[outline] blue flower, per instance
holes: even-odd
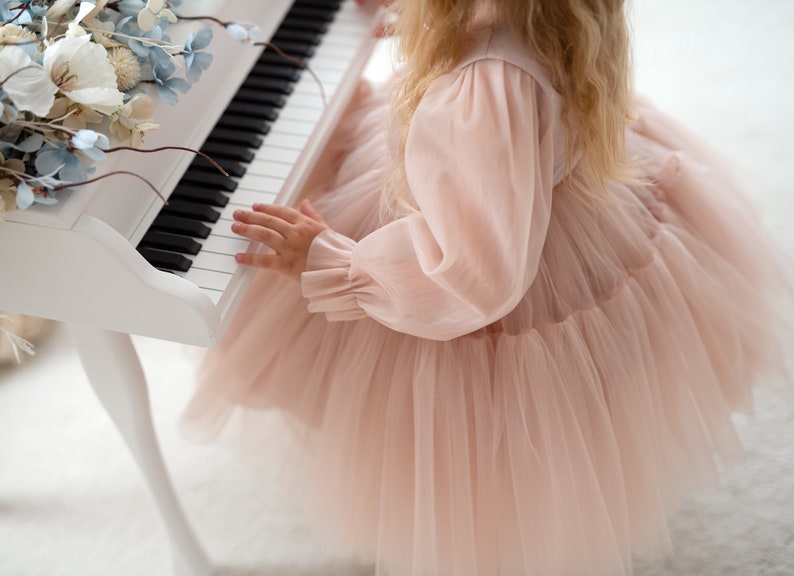
[[[5,23],[13,21],[13,23],[19,26],[23,26],[32,24],[32,19],[29,12],[18,7],[11,9],[8,8],[8,0],[0,6],[0,19]]]
[[[204,28],[195,33],[191,33],[187,38],[185,42],[183,52],[186,68],[186,76],[189,81],[193,83],[198,81],[202,72],[208,68],[211,63],[213,58],[211,54],[197,51],[207,48],[212,38],[212,32],[209,28]]]
[[[84,181],[88,178],[89,169],[81,163],[77,157],[67,147],[66,143],[59,141],[55,141],[42,148],[36,156],[35,162],[35,166],[40,176],[56,177],[64,183],[75,183]]]
[[[28,208],[35,202],[35,195],[33,189],[24,181],[17,184],[16,201],[17,207],[23,210]]]
[[[136,55],[141,60],[148,61],[153,65],[159,65],[163,67],[171,60],[171,56],[164,48],[157,44],[159,42],[169,42],[169,38],[165,35],[162,27],[158,25],[143,33],[139,29],[132,19],[126,18],[119,22],[117,30],[120,35],[115,35],[113,39],[125,43]],[[133,36],[136,38],[125,38],[125,36]]]
[[[0,140],[0,154],[7,155],[9,150],[17,150],[26,153],[31,153],[35,152],[41,148],[44,142],[44,140],[42,136],[38,134],[33,134],[22,141],[21,143],[17,144],[10,142]]]
[[[118,4],[116,8],[123,14],[132,16],[136,16],[145,6],[145,0],[121,0]]]
[[[156,64],[153,68],[153,72],[154,80],[157,86],[161,98],[168,104],[176,104],[178,100],[177,90],[184,94],[190,90],[190,83],[186,80],[182,78],[172,78],[170,77],[173,72],[173,64],[169,62],[172,66],[162,67]]]

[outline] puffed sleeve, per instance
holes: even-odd
[[[370,317],[395,330],[425,338],[446,340],[474,331],[506,315],[517,305],[535,276],[549,220],[553,165],[552,131],[542,128],[538,108],[541,91],[528,73],[501,60],[485,58],[434,81],[414,114],[406,143],[405,168],[409,189],[420,211],[395,220],[356,242],[329,229],[314,238],[301,284],[311,312],[325,313],[331,321]]]

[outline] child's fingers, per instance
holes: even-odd
[[[278,256],[274,254],[248,253],[237,253],[235,257],[236,262],[242,265],[251,266],[271,270],[278,272],[285,272],[287,269],[282,259]]]
[[[283,234],[269,227],[256,224],[247,224],[240,222],[236,222],[232,224],[232,231],[236,234],[265,245],[278,252],[284,251],[288,246],[288,242]]]
[[[257,203],[252,206],[252,211],[256,213],[266,214],[276,217],[293,224],[300,218],[300,212],[291,207],[272,204],[261,204]]]
[[[325,221],[321,213],[317,211],[308,199],[302,201],[300,207],[300,211],[306,216],[325,225]]]
[[[273,230],[286,237],[292,226],[289,222],[277,216],[259,211],[255,212],[241,210],[237,210],[232,214],[237,223],[267,228]],[[238,234],[242,228],[233,224],[231,229]]]

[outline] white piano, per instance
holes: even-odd
[[[254,273],[235,264],[234,253],[247,249],[247,243],[230,233],[231,210],[257,202],[295,203],[311,169],[349,100],[374,46],[375,7],[362,8],[353,0],[191,0],[181,4],[182,15],[210,15],[226,21],[247,19],[260,25],[264,39],[289,38],[279,26],[288,15],[291,21],[342,1],[308,62],[319,77],[326,97],[310,74],[303,72],[261,139],[261,146],[253,148],[243,176],[231,178],[236,190],[228,195],[228,204],[214,208],[220,213],[217,222],[204,224],[210,229],[206,238],[199,238],[200,252],[185,256],[192,262],[188,271],[165,271],[148,262],[139,250],[164,204],[143,182],[129,176],[117,175],[67,194],[61,193],[57,204],[12,212],[0,224],[0,310],[47,318],[68,323],[92,386],[131,450],[150,489],[169,536],[174,573],[179,576],[208,576],[214,571],[186,521],[167,474],[152,425],[146,383],[130,333],[207,347],[218,344]],[[239,44],[216,26],[210,50],[215,60],[196,85],[173,107],[158,101],[155,117],[161,128],[147,136],[145,148],[173,145],[201,148],[262,53],[261,49]],[[130,171],[144,176],[169,198],[194,160],[193,154],[172,151],[153,154],[115,153],[98,166],[98,174],[115,170]],[[207,23],[181,23],[168,29],[173,37],[184,34]]]

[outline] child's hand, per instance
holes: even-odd
[[[313,239],[321,232],[329,227],[320,214],[313,208],[308,200],[304,200],[298,210],[284,206],[265,204],[254,204],[252,211],[238,210],[234,212],[235,222],[232,226],[232,231],[251,240],[262,243],[272,249],[274,253],[259,254],[253,253],[238,253],[235,258],[238,263],[275,271],[281,273],[299,281],[301,273],[305,271],[308,252]]]

